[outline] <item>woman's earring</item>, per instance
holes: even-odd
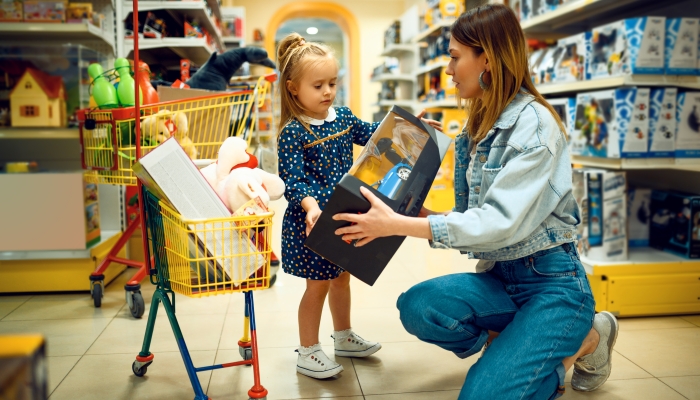
[[[489,87],[490,86],[486,84],[483,79],[483,75],[488,71],[485,70],[481,72],[478,78],[478,82],[481,89],[483,90],[487,90]]]

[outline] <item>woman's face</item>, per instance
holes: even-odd
[[[485,52],[478,56],[473,48],[463,45],[453,38],[450,39],[449,50],[451,59],[446,70],[447,75],[452,76],[452,80],[455,84],[460,97],[465,99],[478,98],[482,97],[483,91],[479,86],[478,79],[479,75],[485,70],[490,71]],[[488,85],[490,80],[484,79]]]

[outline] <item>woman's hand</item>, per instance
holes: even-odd
[[[415,116],[420,119],[424,122],[431,126],[435,129],[441,132],[443,131],[442,124],[441,122],[435,120],[423,118],[423,117],[426,113],[426,111],[424,108],[419,114]]]
[[[392,222],[398,215],[388,206],[365,187],[361,187],[360,190],[364,197],[370,202],[371,206],[370,210],[364,214],[339,213],[333,216],[333,220],[344,220],[353,223],[352,225],[335,230],[335,235],[342,235],[342,240],[357,240],[355,246],[360,247],[379,237],[384,237],[396,234],[392,229]]]
[[[306,236],[308,237],[315,224],[320,216],[322,212],[319,207],[314,207],[316,208],[313,208],[307,212],[305,220],[306,224]]]

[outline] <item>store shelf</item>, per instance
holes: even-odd
[[[641,275],[648,273],[679,272],[679,270],[693,269],[700,271],[700,260],[696,259],[693,260],[685,258],[663,251],[650,248],[630,248],[628,252],[628,260],[624,261],[599,261],[593,260],[581,255],[581,262],[589,275],[606,275],[610,274],[621,275]]]
[[[79,139],[79,132],[77,128],[18,128],[0,127],[0,139],[75,139]]]
[[[209,14],[207,10],[207,4],[203,1],[139,1],[138,6],[139,12],[145,11],[162,10],[183,15],[189,19],[195,20],[214,37],[220,47],[224,47],[221,33]],[[123,1],[124,15],[129,15],[133,9],[133,1]]]
[[[121,231],[117,231],[103,230],[101,233],[101,241],[90,248],[78,250],[61,250],[39,251],[0,251],[0,261],[23,260],[45,260],[68,259],[80,259],[91,258],[92,249],[109,240],[117,235],[121,234]]]
[[[444,100],[433,101],[427,102],[416,102],[415,107],[422,109],[445,108],[457,108],[458,104],[456,99],[446,99]]]
[[[102,41],[109,45],[114,53],[114,34],[102,28],[95,26],[88,22],[80,23],[41,23],[19,22],[4,22],[0,24],[0,41],[7,43],[10,41],[47,41],[66,42],[88,40]]]
[[[591,157],[585,157],[573,155],[571,157],[572,163],[590,167],[621,170],[648,170],[667,169],[700,172],[700,159],[685,159],[663,158],[616,159]]]
[[[402,81],[415,82],[415,76],[408,74],[398,74],[386,73],[372,78],[371,81],[373,82],[396,81]]]
[[[447,28],[451,27],[455,21],[442,21],[434,25],[430,28],[420,33],[413,38],[412,37],[412,42],[417,43],[434,34],[440,32],[441,29],[446,27]]]
[[[210,56],[215,50],[210,47],[204,38],[164,38],[162,39],[143,39],[139,40],[139,50],[162,49],[170,49],[180,57],[192,60],[196,65],[202,65],[208,60]],[[133,39],[124,39],[124,45],[127,53],[133,52]]]
[[[373,104],[375,106],[386,107],[390,107],[395,105],[404,108],[414,108],[416,104],[414,101],[410,100],[382,100],[377,103]]]
[[[229,36],[223,36],[222,39],[224,43],[235,44],[243,43],[245,39],[246,38],[241,37]]]
[[[449,62],[449,61],[444,60],[436,62],[432,63],[431,63],[424,66],[420,66],[420,67],[416,69],[415,76],[417,76],[437,70],[448,66]]]
[[[206,0],[206,1],[214,16],[220,20],[222,19],[221,9],[220,4],[219,5],[220,0]],[[141,4],[140,2],[139,5]]]
[[[403,53],[410,52],[414,52],[417,47],[415,44],[391,44],[387,46],[381,54],[381,56],[388,57],[396,57]]]
[[[598,90],[613,88],[624,86],[674,86],[691,89],[700,89],[700,77],[696,76],[654,75],[629,75],[615,77],[563,83],[553,83],[538,85],[537,88],[541,94],[551,94]]]

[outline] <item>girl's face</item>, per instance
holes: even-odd
[[[310,67],[303,74],[297,85],[291,81],[287,81],[287,87],[292,94],[296,97],[303,107],[307,116],[316,119],[325,119],[328,114],[328,110],[332,105],[336,95],[336,85],[338,70],[336,61],[331,57],[324,57],[309,61]]]
[[[446,70],[446,74],[452,76],[452,80],[455,84],[460,97],[465,99],[478,98],[482,97],[483,91],[479,86],[478,79],[479,75],[485,70],[490,71],[485,52],[477,56],[473,48],[463,45],[453,38],[450,38],[449,51],[451,59]],[[485,79],[487,84],[491,83]]]

